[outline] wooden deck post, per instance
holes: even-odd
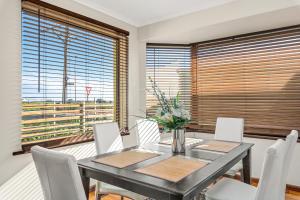
[[[85,107],[85,102],[84,102],[80,104],[80,132],[84,134],[86,130],[86,121],[85,123],[86,117],[85,118],[86,114]]]

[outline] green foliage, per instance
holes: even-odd
[[[157,99],[159,103],[160,107],[157,111],[156,115],[150,118],[150,119],[154,120],[160,125],[164,127],[164,131],[168,132],[169,131],[173,129],[178,129],[182,128],[187,124],[190,122],[190,113],[186,110],[184,109],[183,105],[180,101],[180,97],[179,93],[174,97],[167,98],[164,92],[162,92],[154,81],[149,77],[151,84],[152,84],[153,94]]]

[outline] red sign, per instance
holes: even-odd
[[[87,96],[88,94],[89,96],[92,89],[92,87],[88,86],[85,87],[86,89]]]

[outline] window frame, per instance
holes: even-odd
[[[192,49],[192,58],[195,58],[192,60],[194,71],[197,67],[197,55],[198,51],[197,46],[200,45],[209,45],[217,43],[226,43],[232,41],[241,40],[249,38],[256,38],[254,37],[260,38],[264,35],[270,35],[279,33],[283,31],[289,31],[293,32],[296,29],[300,29],[300,25],[295,25],[293,26],[283,27],[279,28],[261,31],[243,34],[222,38],[215,39],[206,41],[191,43]],[[265,126],[251,127],[253,126],[247,127],[245,126],[244,136],[249,138],[268,139],[276,140],[277,139],[284,139],[289,133],[292,129],[287,128],[289,127],[284,127],[270,126],[266,128]],[[203,132],[204,131],[208,133],[214,134],[215,125],[209,124],[201,124],[191,123],[189,126],[189,130],[194,131],[199,131]],[[197,75],[194,78],[193,82],[196,83]],[[300,143],[300,135],[298,141]],[[258,131],[262,131],[259,134]],[[195,95],[197,94],[192,94]]]
[[[300,25],[295,25],[293,26],[283,27],[279,28],[261,31],[254,32],[250,33],[237,35],[228,37],[209,40],[200,42],[196,42],[188,44],[176,44],[154,43],[147,43],[147,45],[166,46],[166,45],[171,46],[175,46],[179,45],[190,46],[192,50],[191,57],[191,61],[192,65],[191,69],[192,73],[196,73],[192,71],[196,69],[194,65],[198,64],[194,62],[193,61],[197,55],[197,45],[205,45],[205,44],[221,42],[226,41],[231,41],[240,38],[253,37],[258,36],[258,37],[263,34],[268,34],[270,33],[283,31],[291,29],[295,29],[300,28]],[[244,135],[246,137],[262,139],[268,139],[275,140],[281,138],[286,138],[284,134],[280,135],[276,134],[272,134],[272,133],[275,129],[273,130],[269,129],[269,132],[263,132],[259,134],[252,132],[245,132]],[[215,126],[213,125],[199,125],[194,123],[190,123],[187,127],[188,132],[189,131],[204,131],[207,133],[214,134],[214,130]],[[192,82],[196,82],[195,78],[197,78],[198,77],[192,75]],[[194,105],[192,101],[191,106]],[[299,137],[298,142],[300,142],[300,138]],[[286,132],[290,131],[291,130],[286,130]],[[192,94],[193,97],[196,94]]]
[[[26,12],[30,12],[23,7],[23,2],[26,8],[26,3],[34,5],[38,7],[38,14],[40,14],[40,7],[54,11],[71,17],[101,28],[103,28],[103,33],[97,33],[101,35],[107,36],[116,40],[116,54],[117,52],[115,72],[116,74],[115,81],[115,90],[114,94],[115,98],[114,103],[115,104],[114,109],[115,120],[118,122],[121,127],[126,129],[128,124],[128,53],[128,40],[129,32],[125,30],[119,28],[82,15],[76,13],[54,5],[38,0],[22,0],[22,13],[24,9]],[[95,138],[90,138],[83,136],[78,135],[71,139],[69,138],[63,138],[51,139],[44,141],[39,141],[31,143],[25,144],[21,143],[22,150],[14,152],[13,151],[13,155],[17,155],[25,153],[29,153],[32,146],[37,145],[43,146],[49,148],[54,148],[76,144],[93,141]],[[94,31],[84,27],[78,26],[79,28],[84,29],[88,31],[94,32]],[[48,15],[44,17],[49,18]],[[60,20],[54,19],[58,21]]]

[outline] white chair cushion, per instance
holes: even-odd
[[[256,187],[252,186],[236,180],[227,178],[223,178],[210,189],[207,191],[206,196],[206,200],[253,200],[255,199],[256,191]]]
[[[107,123],[98,123],[93,125],[93,127],[95,142],[97,153],[97,154],[101,154],[118,150],[123,149],[124,147],[120,133],[118,125],[116,122],[111,122]]]
[[[218,117],[217,120],[216,125],[214,138],[217,140],[221,140],[237,142],[242,142],[243,140],[244,126],[244,119],[242,118],[232,118],[222,117]],[[239,163],[236,165],[226,173],[227,175],[231,176],[235,176],[237,172],[239,172],[242,168],[243,167],[241,163]]]
[[[280,195],[283,200],[285,198],[285,194],[286,186],[287,177],[291,163],[291,160],[294,153],[295,145],[297,144],[298,136],[298,131],[296,130],[292,130],[290,134],[286,137],[287,146],[285,158],[284,164],[285,163],[283,175],[283,179],[281,181],[282,186],[281,189],[282,190]]]
[[[43,191],[45,200],[86,200],[85,194],[80,175],[76,161],[74,156],[37,146],[31,148],[33,160],[34,160],[39,177]]]
[[[282,200],[282,184],[280,184],[283,179],[284,166],[285,164],[284,162],[286,154],[287,147],[286,142],[280,139],[278,139],[274,144],[267,149],[265,158],[260,178],[258,186],[256,200]]]
[[[232,141],[237,142],[241,142],[243,141],[244,125],[244,119],[242,118],[232,118],[222,117],[218,117],[217,119],[215,131],[215,139],[219,140]]]
[[[241,199],[246,200],[282,200],[283,195],[281,194],[282,190],[282,186],[281,182],[284,169],[284,159],[286,155],[287,151],[287,143],[280,139],[267,149],[262,172],[258,186],[257,190],[254,187],[235,180],[225,179],[218,183],[210,189],[207,193],[208,200],[237,200]]]

